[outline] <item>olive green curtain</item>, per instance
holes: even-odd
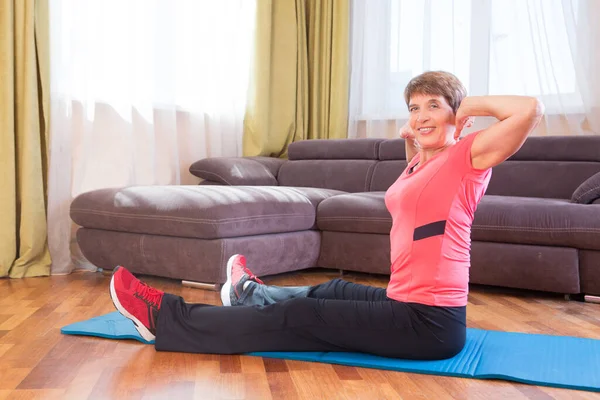
[[[347,138],[349,75],[349,27],[350,9],[349,0],[258,0],[254,67],[249,89],[248,103],[244,123],[243,151],[246,156],[262,155],[266,156],[287,157],[287,146],[294,141],[309,139]]]
[[[47,166],[46,154],[49,110],[48,73],[48,9],[46,0],[0,0],[0,194],[0,276],[14,278],[50,275],[51,262],[47,244],[46,203],[45,187]]]

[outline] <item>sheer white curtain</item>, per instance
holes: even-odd
[[[243,120],[251,62],[255,17],[255,0],[50,0],[51,49],[51,130],[49,188],[49,244],[53,260],[52,274],[70,273],[75,267],[92,268],[79,253],[73,235],[74,227],[69,217],[69,207],[73,198],[83,192],[106,187],[165,184],[195,184],[199,181],[187,172],[191,163],[204,157],[241,155]]]
[[[411,78],[427,70],[444,70],[454,73],[465,84],[470,95],[511,94],[536,96],[546,104],[546,117],[534,133],[539,135],[600,134],[600,55],[598,51],[600,32],[596,20],[600,13],[600,0],[353,0],[351,40],[351,68],[349,137],[395,137],[409,115],[403,97],[403,89]],[[494,118],[479,118],[471,130],[480,129],[493,122]]]

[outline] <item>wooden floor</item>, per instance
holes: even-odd
[[[144,399],[148,398],[167,399],[318,399],[488,399],[569,399],[598,398],[596,394],[503,382],[421,375],[323,364],[267,359],[257,357],[202,355],[156,352],[153,347],[136,342],[61,335],[60,326],[114,311],[108,292],[109,277],[96,273],[79,272],[70,275],[16,280],[0,279],[0,399]],[[517,293],[487,288],[474,288],[471,293],[468,309],[469,326],[489,329],[600,338],[600,305],[565,301],[561,296],[552,296],[536,293]],[[150,277],[147,282],[167,291],[181,295],[188,301],[220,304],[218,293],[182,287],[178,282]],[[302,285],[318,283],[339,276],[333,272],[316,271],[269,278],[266,283],[282,285]],[[353,274],[346,274],[345,279],[378,286],[386,286],[385,277]]]

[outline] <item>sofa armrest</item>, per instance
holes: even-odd
[[[189,169],[190,173],[200,178],[213,182],[226,185],[277,186],[278,182],[269,168],[262,163],[254,159],[243,157],[214,157],[200,160],[192,164]]]
[[[581,204],[589,204],[593,203],[600,198],[600,172],[599,172],[589,178],[580,185],[573,193],[570,201]]]

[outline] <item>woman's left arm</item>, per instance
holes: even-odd
[[[527,135],[536,127],[544,113],[544,105],[534,97],[518,96],[475,96],[464,98],[456,114],[457,136],[470,117],[481,116],[492,116],[500,120],[479,133],[472,143],[471,154],[472,164],[475,169],[488,169],[501,163],[518,151],[526,139]]]

